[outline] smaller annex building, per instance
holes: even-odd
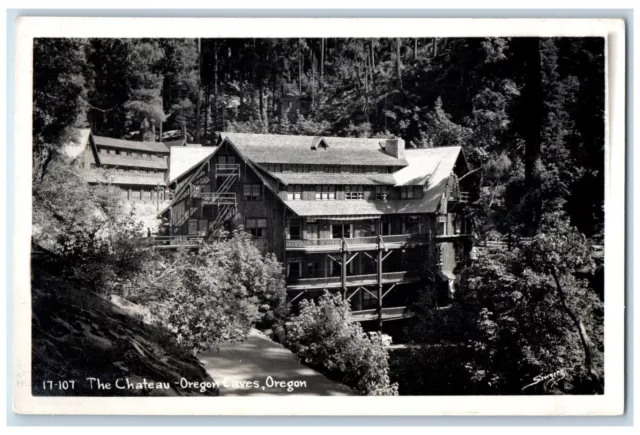
[[[66,147],[66,152],[83,171],[84,176],[89,184],[107,184],[120,187],[122,199],[138,204],[152,204],[170,200],[170,193],[166,186],[166,175],[168,171],[169,147],[161,142],[147,142],[118,139],[93,134],[89,129],[79,130],[79,141],[74,145]]]

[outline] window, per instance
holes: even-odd
[[[299,220],[291,220],[289,224],[289,239],[294,240],[300,240],[301,238],[301,225]]]
[[[218,163],[221,164],[235,164],[235,156],[219,156],[218,159]]]
[[[300,185],[290,185],[288,186],[287,199],[290,200],[301,200],[302,198],[302,190]]]
[[[360,199],[364,199],[364,191],[363,186],[352,186],[346,185],[345,188],[345,199],[351,200]]]
[[[335,200],[335,190],[334,186],[322,186],[322,199],[325,200]]]
[[[116,155],[120,155],[121,153],[121,151],[120,150],[116,150]]]
[[[285,164],[281,165],[283,166],[283,172],[291,172],[291,165],[289,164]]]
[[[399,189],[401,189],[401,198],[404,199],[413,199],[413,186],[403,186]]]
[[[246,221],[246,229],[250,232],[253,237],[258,238],[262,238],[266,237],[267,220],[262,218],[257,219],[249,218]]]
[[[197,231],[197,227],[198,221],[195,219],[190,219],[188,222],[188,235],[197,235],[198,229]]]
[[[260,200],[261,198],[261,185],[259,184],[244,184],[243,187],[243,199],[248,200]]]
[[[387,186],[375,186],[375,199],[378,200],[386,200],[388,196],[389,191],[389,187]]]
[[[274,171],[277,172],[282,172],[282,164],[279,163],[275,164],[275,166]]]
[[[212,205],[203,205],[202,216],[208,218],[213,218],[214,216],[214,206]]]
[[[407,234],[420,234],[420,229],[421,229],[419,216],[415,215],[410,215],[412,216],[406,216],[405,219],[405,224],[404,233]]]
[[[294,279],[299,278],[301,277],[302,265],[302,261],[298,260],[291,260],[287,265],[287,278],[291,278]]]
[[[318,185],[316,186],[315,195],[315,199],[318,200],[335,200],[335,187],[333,186],[322,186]]]
[[[319,262],[308,262],[307,265],[307,276],[310,277],[315,277],[319,276],[320,265]]]
[[[352,224],[348,223],[334,223],[331,225],[332,229],[332,238],[336,239],[345,238],[350,238],[352,232],[351,230]]]
[[[307,223],[306,230],[306,238],[309,239],[317,239],[318,237],[318,224],[314,223]]]
[[[447,215],[438,215],[437,220],[437,235],[443,235],[441,236],[447,235],[447,231],[448,217]]]

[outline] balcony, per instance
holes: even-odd
[[[411,317],[414,315],[406,308],[408,307],[388,307],[382,308],[382,320],[385,321],[394,320]],[[378,314],[376,309],[370,309],[368,310],[355,311],[351,312],[351,321],[356,322],[373,321],[378,319]]]
[[[330,289],[342,288],[341,277],[336,276],[330,277],[306,278],[287,279],[287,290],[290,291]],[[382,274],[382,284],[400,284],[418,281],[419,277],[417,273],[404,271],[398,272],[388,272]],[[355,287],[373,285],[377,284],[377,274],[368,274],[366,275],[355,275],[347,276],[347,287]]]
[[[216,176],[221,177],[239,175],[240,165],[238,164],[216,164],[215,166]]]
[[[330,239],[312,239],[286,240],[286,247],[287,251],[300,251],[312,253],[327,252],[339,252],[342,247],[342,239],[332,238]],[[396,249],[420,245],[428,243],[429,239],[428,235],[420,234],[402,234],[400,235],[390,235],[382,236],[382,240],[384,249]],[[378,240],[378,236],[369,236],[367,237],[345,238],[346,243],[349,251],[358,251],[373,250],[377,248]]]
[[[451,193],[449,197],[449,201],[451,202],[464,203],[468,203],[470,199],[470,195],[469,192],[458,191],[458,192]]]
[[[197,191],[193,193],[193,198],[201,199],[203,204],[208,205],[236,205],[236,193],[232,192],[221,193],[213,192],[207,192]]]

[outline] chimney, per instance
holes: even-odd
[[[399,159],[404,159],[405,155],[405,143],[403,139],[399,138],[392,139],[387,139],[386,144],[385,150],[387,154],[391,155]]]

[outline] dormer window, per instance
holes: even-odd
[[[323,137],[317,136],[312,139],[311,148],[310,146],[311,150],[315,151],[319,148],[323,150],[327,150],[328,146],[326,142]]]

